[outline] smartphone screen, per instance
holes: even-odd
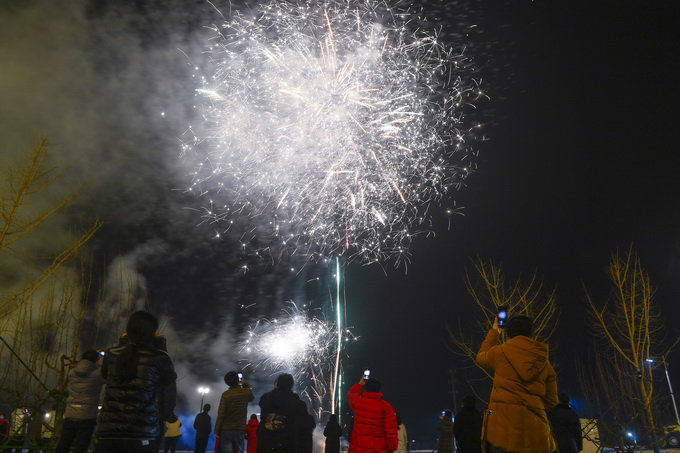
[[[243,380],[243,374],[242,372],[238,372],[237,374],[239,382],[242,382]]]
[[[364,372],[363,378],[364,380],[368,380],[370,377],[370,369],[366,369]]]
[[[506,307],[500,307],[498,311],[497,318],[498,316],[498,327],[504,327],[506,323],[508,314],[508,308]]]

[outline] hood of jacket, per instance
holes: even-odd
[[[506,357],[511,366],[524,381],[529,381],[534,379],[538,376],[548,363],[548,345],[524,336],[519,335],[508,340],[502,345]]]
[[[78,362],[74,368],[73,372],[76,376],[83,377],[89,376],[92,373],[99,368],[98,365],[86,359],[83,359]]]
[[[383,393],[379,392],[369,392],[363,391],[361,394],[362,397],[370,399],[382,399],[383,397]]]
[[[293,414],[296,400],[295,395],[291,390],[274,389],[270,394],[270,403],[275,413],[277,410],[282,413],[291,415]]]

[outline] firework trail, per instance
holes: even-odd
[[[306,256],[339,255],[367,262],[405,256],[413,236],[430,228],[431,207],[440,202],[452,188],[460,185],[470,171],[468,142],[477,128],[464,122],[466,108],[482,91],[464,76],[467,59],[438,41],[437,35],[411,29],[409,21],[415,17],[408,11],[390,9],[386,3],[373,0],[349,1],[345,0],[303,1],[292,2],[276,1],[263,6],[251,17],[238,12],[213,28],[214,33],[207,50],[212,63],[209,69],[196,68],[201,87],[196,91],[204,123],[190,129],[183,147],[185,157],[196,161],[191,191],[206,200],[201,210],[204,221],[214,223],[218,237],[234,225],[245,224],[251,237],[274,237],[281,247]]]
[[[332,388],[335,371],[333,364],[339,346],[336,342],[341,337],[343,343],[355,340],[350,329],[342,329],[339,333],[337,325],[315,317],[304,309],[300,309],[291,302],[289,309],[283,310],[280,318],[260,320],[248,333],[248,338],[240,344],[241,353],[248,363],[244,366],[269,371],[273,374],[280,371],[291,372],[310,400],[322,411],[328,389]]]

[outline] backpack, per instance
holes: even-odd
[[[284,415],[271,412],[268,413],[264,423],[266,429],[272,431],[281,431],[287,429],[287,417]]]

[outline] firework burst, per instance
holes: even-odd
[[[261,320],[249,331],[247,339],[241,343],[240,350],[247,367],[268,371],[273,374],[279,371],[291,372],[302,387],[311,401],[315,401],[317,407],[322,407],[335,375],[338,371],[333,359],[337,352],[337,348],[343,346],[337,344],[337,339],[341,338],[343,343],[355,340],[350,329],[344,329],[339,334],[337,326],[315,317],[291,303],[291,308],[284,310],[279,318]]]
[[[308,370],[320,367],[331,362],[330,358],[334,355],[338,333],[335,325],[315,317],[291,304],[292,308],[284,310],[279,318],[259,320],[250,330],[247,339],[241,343],[241,353],[245,356],[251,358],[250,363],[254,368],[268,370],[275,372],[283,369],[295,371],[297,377],[304,375]],[[351,332],[346,330],[345,341],[352,339]]]
[[[234,224],[245,224],[261,233],[273,235],[281,246],[311,256],[340,254],[366,262],[406,254],[413,236],[430,228],[430,207],[444,199],[451,188],[459,185],[470,172],[468,143],[476,126],[466,125],[464,113],[472,98],[480,96],[479,88],[462,77],[467,58],[447,47],[432,34],[410,29],[411,12],[394,10],[381,1],[273,1],[251,17],[238,13],[213,28],[214,35],[207,49],[212,65],[201,77],[200,97],[204,122],[184,145],[185,154],[197,160],[190,190],[207,200],[201,212],[205,220],[215,223],[219,236]]]

